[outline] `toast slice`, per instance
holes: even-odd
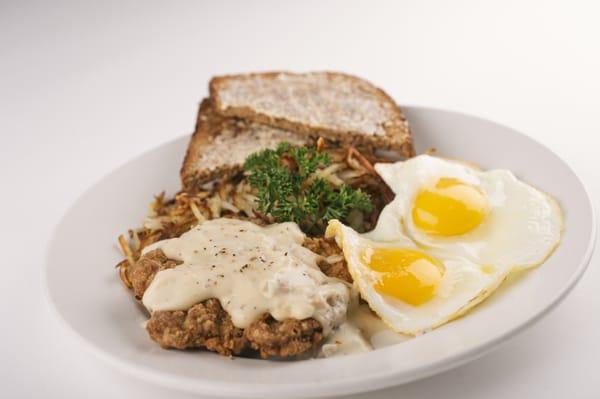
[[[297,73],[281,72],[260,73],[224,76],[212,78],[209,87],[215,112],[225,116],[236,117],[306,135],[320,135],[325,138],[355,145],[369,144],[381,148],[398,151],[402,156],[409,157],[414,154],[409,126],[401,110],[385,92],[366,81],[356,77],[340,73],[326,72]]]
[[[245,159],[252,153],[268,148],[275,148],[279,143],[286,141],[294,145],[302,145],[308,143],[310,139],[308,136],[300,136],[285,130],[235,118],[225,117],[215,113],[211,103],[208,99],[203,99],[199,109],[195,131],[191,138],[180,173],[183,189],[189,192],[197,191],[204,184],[218,178],[227,178],[241,171]]]

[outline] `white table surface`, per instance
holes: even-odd
[[[150,148],[192,131],[198,102],[206,93],[207,80],[214,74],[271,69],[311,70],[320,69],[342,70],[363,76],[384,87],[399,103],[452,109],[484,117],[515,127],[549,146],[572,165],[597,200],[600,194],[598,145],[600,133],[600,7],[597,2],[459,2],[410,1],[382,3],[318,2],[221,2],[88,2],[0,3],[0,181],[2,185],[2,273],[0,277],[0,397],[7,398],[49,397],[124,398],[191,398],[120,374],[81,348],[50,313],[43,295],[41,275],[47,242],[62,214],[85,189],[111,170]],[[359,397],[384,398],[600,398],[600,273],[597,253],[584,277],[567,299],[543,320],[496,351],[463,367],[408,385]]]

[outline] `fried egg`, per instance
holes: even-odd
[[[326,231],[326,237],[335,237],[337,243],[342,248],[348,269],[363,299],[367,301],[371,309],[395,332],[411,335],[417,335],[428,331],[461,315],[487,297],[504,279],[511,270],[507,268],[487,268],[460,257],[434,255],[418,247],[407,238],[400,237],[395,241],[374,241],[360,234],[336,220],[331,220]]]
[[[372,239],[388,241],[404,235],[421,247],[463,257],[478,264],[499,267],[531,267],[542,263],[560,241],[563,223],[561,211],[556,201],[548,195],[519,180],[508,170],[481,171],[465,163],[447,160],[426,155],[421,155],[406,161],[389,164],[376,164],[374,168],[395,194],[395,199],[383,209],[375,229],[367,236]]]
[[[488,297],[513,270],[541,264],[559,242],[562,228],[562,214],[555,200],[534,188],[520,181],[510,171],[498,170],[484,172],[463,163],[422,155],[403,162],[375,165],[375,169],[396,194],[395,199],[383,209],[375,229],[367,234],[360,234],[336,220],[329,221],[326,237],[334,237],[342,249],[351,275],[363,298],[390,328],[400,333],[415,335],[428,331],[461,315]]]

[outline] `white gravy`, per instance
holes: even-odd
[[[350,297],[350,290],[347,284],[322,273],[317,264],[319,256],[301,245],[305,237],[295,223],[282,223],[262,227],[249,222],[232,219],[222,218],[203,222],[178,238],[160,241],[144,249],[144,253],[160,248],[168,258],[183,261],[181,265],[157,273],[141,300],[149,311],[168,310],[185,310],[206,299],[217,298],[230,316],[235,327],[246,328],[264,313],[269,313],[277,320],[315,318],[322,326],[326,335],[345,320]]]
[[[357,353],[365,352],[399,343],[409,339],[410,337],[396,333],[392,330],[378,317],[372,312],[366,304],[361,304],[351,307],[348,311],[347,320],[333,331],[329,336],[321,348],[319,357],[327,357],[340,356]]]
[[[356,353],[367,352],[373,350],[372,345],[367,340],[359,329],[350,322],[344,322],[333,331],[321,348],[319,356],[324,357],[342,356]]]

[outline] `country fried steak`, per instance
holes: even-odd
[[[241,329],[234,326],[230,317],[216,298],[211,298],[193,306],[186,311],[157,311],[153,312],[146,326],[149,336],[164,348],[186,349],[191,348],[204,348],[226,356],[257,352],[262,358],[295,356],[312,350],[319,346],[324,338],[322,326],[314,319],[296,320],[292,319],[278,321],[266,313],[245,329]],[[132,285],[136,298],[140,299],[158,271],[176,267],[180,263],[170,259],[158,248],[143,255],[128,271],[128,278]]]

